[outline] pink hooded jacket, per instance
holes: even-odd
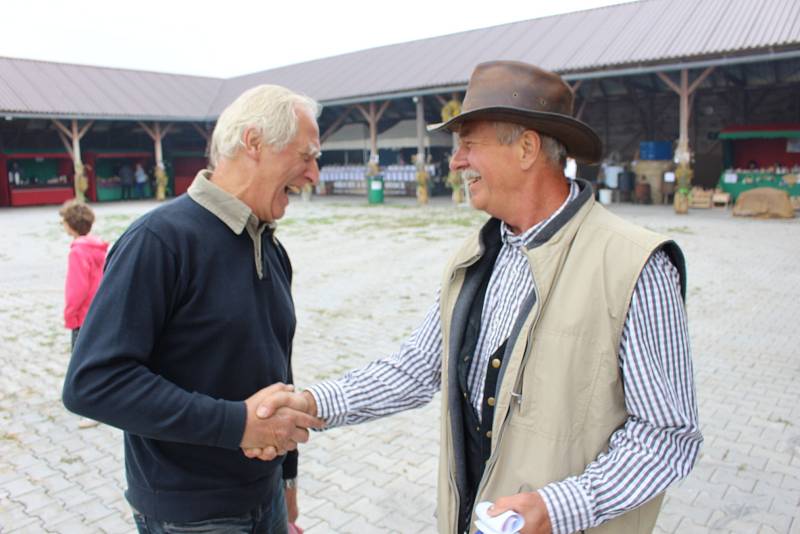
[[[68,265],[65,288],[65,298],[64,319],[66,328],[72,329],[79,328],[82,324],[87,313],[92,300],[100,283],[108,244],[97,237],[90,235],[76,237],[71,244],[68,260]]]

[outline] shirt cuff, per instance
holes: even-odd
[[[223,416],[222,427],[216,445],[220,447],[234,450],[240,448],[246,425],[247,413],[246,404],[242,401],[212,400],[210,401],[222,404]]]
[[[317,416],[326,422],[326,428],[330,428],[343,425],[345,424],[348,411],[346,398],[344,389],[337,381],[323,381],[307,388],[314,398],[317,406]]]
[[[574,477],[562,481],[549,484],[537,490],[544,501],[550,518],[553,534],[568,534],[589,528],[593,525],[590,499],[584,494],[578,481]]]

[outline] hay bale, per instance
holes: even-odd
[[[787,192],[783,190],[766,187],[745,191],[738,196],[733,212],[734,216],[747,216],[765,218],[794,218],[794,212]]]

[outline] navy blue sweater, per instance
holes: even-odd
[[[262,235],[263,280],[257,277],[252,241],[245,230],[239,236],[214,215],[185,195],[139,218],[119,239],[110,251],[103,280],[81,330],[65,379],[62,401],[69,410],[124,430],[128,502],[141,513],[163,521],[192,521],[243,514],[271,498],[279,484],[283,467],[285,479],[296,475],[296,454],[269,462],[247,459],[239,448],[247,417],[243,400],[270,383],[291,381],[290,353],[295,326],[294,308],[290,292],[291,268],[285,252],[267,229]]]

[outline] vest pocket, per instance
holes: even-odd
[[[604,362],[615,358],[602,348],[590,337],[579,332],[540,331],[533,341],[531,353],[522,372],[519,398],[512,404],[510,425],[527,427],[530,432],[555,440],[570,440],[580,434],[586,422],[588,412],[595,395],[595,390]]]

